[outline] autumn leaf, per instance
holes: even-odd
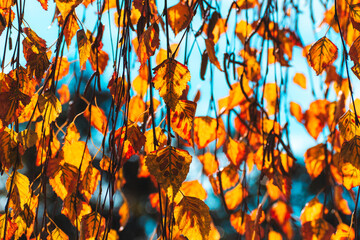
[[[105,115],[105,112],[97,106],[92,105],[92,106],[87,107],[84,112],[84,116],[90,123],[93,127],[103,134],[105,134],[107,122],[107,119]]]
[[[175,110],[170,112],[170,116],[171,122],[170,120],[170,125],[174,131],[176,133],[181,137],[186,140],[190,142],[192,142],[192,136],[194,125],[194,120],[196,109],[197,104],[193,102],[186,100],[179,100],[175,108]]]
[[[60,102],[56,97],[51,91],[47,91],[42,95],[39,96],[38,104],[39,110],[42,115],[44,119],[44,123],[47,125],[51,124],[59,116],[62,111],[62,107]]]
[[[79,187],[79,192],[83,194],[84,197],[87,202],[90,202],[91,197],[94,193],[97,187],[101,177],[100,174],[100,172],[91,164],[89,164],[85,172]]]
[[[130,100],[129,105],[129,109],[133,109],[132,110],[131,112],[130,110],[128,116],[131,121],[136,123],[137,122],[142,122],[144,117],[143,116],[146,107],[144,102],[142,98],[139,96],[133,96]]]
[[[83,216],[81,220],[80,233],[80,238],[81,240],[94,239],[98,239],[102,237],[104,233],[105,229],[105,222],[106,222],[105,218],[101,216],[98,212],[93,212]]]
[[[235,31],[236,35],[240,40],[244,45],[244,43],[246,38],[249,36],[253,29],[250,23],[249,25],[246,21],[242,20],[236,24],[236,27]]]
[[[139,60],[139,61],[143,66],[149,58],[149,57],[154,55],[155,51],[159,46],[160,42],[159,37],[159,29],[158,25],[155,23],[142,33],[139,39],[139,45],[137,49],[137,53]]]
[[[225,193],[224,198],[225,196],[225,202],[228,208],[228,209],[232,210],[236,209],[247,196],[248,194],[246,188],[243,188],[242,184],[239,183],[233,188]]]
[[[209,57],[210,62],[216,66],[220,71],[223,71],[217,58],[215,54],[214,43],[211,39],[205,39],[206,49],[207,52]]]
[[[51,234],[48,235],[47,240],[68,240],[69,238],[60,228],[56,227],[55,226],[54,230],[52,230]]]
[[[226,134],[225,132],[225,128],[221,118],[219,119],[218,120],[218,128],[217,125],[217,120],[213,118],[207,116],[205,117],[195,117],[194,122],[194,140],[199,149],[201,149],[205,147],[211,142],[218,138],[217,143],[217,147],[219,147],[224,143]]]
[[[360,4],[358,3],[356,4],[349,4],[350,13],[350,17],[353,27],[359,31],[360,31]]]
[[[166,189],[170,188],[170,195],[176,196],[175,195],[188,174],[189,168],[192,158],[187,151],[180,149],[175,148],[171,146],[164,147],[166,148],[155,151],[149,153],[146,157],[146,164],[150,173],[154,176],[162,188]]]
[[[324,144],[320,144],[308,149],[305,154],[305,164],[307,171],[312,179],[313,179],[319,176],[325,167],[327,163],[326,164],[326,159],[330,164],[330,160],[331,154],[329,153],[325,153],[325,146]],[[329,155],[328,156],[328,157],[325,156]]]
[[[231,137],[228,137],[224,145],[224,151],[227,157],[233,165],[239,167],[240,165],[245,159],[247,152],[246,144],[244,142],[238,141],[233,140]]]
[[[190,73],[186,66],[180,63],[173,59],[167,59],[155,68],[154,67],[155,76],[153,79],[154,87],[158,90],[160,95],[164,100],[167,105],[172,109],[170,110],[176,111],[176,106],[181,95],[186,88],[187,82],[191,79]]]
[[[349,141],[355,137],[356,133],[357,127],[355,123],[355,117],[354,113],[350,110],[349,110],[341,117],[340,118],[338,123],[339,125],[339,129],[342,137],[347,141]]]
[[[246,230],[247,225],[248,225],[251,220],[250,216],[247,214],[241,211],[237,211],[236,213],[230,215],[230,222],[233,227],[239,234],[244,235]]]
[[[271,115],[275,114],[278,110],[277,102],[279,90],[279,88],[276,83],[266,83],[264,87],[264,97],[267,103],[266,105],[266,109],[269,115]]]
[[[76,192],[77,181],[79,173],[78,169],[74,166],[70,164],[66,163],[62,165],[58,166],[58,168],[54,173],[54,174],[50,176],[49,181],[50,185],[51,185],[54,191],[60,198],[64,200],[66,197],[75,192]]]
[[[215,157],[212,153],[208,152],[204,153],[206,154],[200,155],[199,154],[198,158],[203,165],[203,170],[206,175],[211,175],[215,173],[218,169],[218,163],[215,158]]]
[[[148,154],[156,149],[154,149],[154,133],[158,144],[158,146],[155,146],[157,148],[161,148],[165,145],[167,141],[167,137],[163,131],[160,127],[156,127],[153,131],[153,129],[151,129],[145,132],[144,137],[145,135],[146,141],[144,147],[144,151]]]
[[[100,49],[97,49],[93,50],[93,48],[90,52],[90,58],[89,58],[91,66],[94,71],[99,71],[99,74],[102,74],[105,70],[107,66],[109,60],[109,56],[104,50]]]
[[[355,167],[360,170],[360,136],[355,136],[349,141],[344,143],[341,148],[341,159],[346,163],[350,163]]]
[[[325,206],[325,210],[323,204],[319,202],[320,201],[316,198],[313,198],[312,200],[308,202],[302,210],[301,212],[300,219],[302,224],[309,222],[315,221],[319,219],[323,216],[323,212],[324,213],[326,214],[328,211]]]
[[[306,78],[304,74],[300,73],[296,73],[293,79],[293,82],[301,87],[301,88],[306,89]]]
[[[198,180],[194,180],[192,181],[187,181],[182,183],[180,190],[176,195],[174,202],[178,204],[178,203],[182,200],[183,196],[190,197],[194,197],[203,201],[207,198],[207,193],[201,184]]]
[[[184,196],[180,203],[175,207],[174,212],[175,223],[177,224],[181,232],[181,234],[185,236],[190,239],[207,239],[209,234],[210,230],[211,217],[209,211],[209,207],[201,200],[195,197]]]
[[[337,57],[338,51],[337,47],[330,40],[324,36],[311,46],[307,55],[308,62],[310,66],[314,69],[317,75],[321,74],[325,68],[333,63]]]
[[[77,31],[77,40],[78,48],[80,63],[80,67],[84,66],[84,65],[89,58],[90,57],[91,45],[85,33],[84,29],[80,29],[82,30]]]
[[[66,103],[70,100],[70,92],[68,86],[69,85],[64,84],[59,88],[58,87],[57,92],[60,96],[60,102],[62,105]]]
[[[179,3],[168,9],[167,10],[168,18],[170,27],[171,27],[175,34],[175,36],[189,25],[192,19],[192,14],[190,9],[185,2],[180,1]]]
[[[108,84],[107,88],[109,89],[112,96],[114,100],[116,105],[120,107],[124,104],[127,98],[128,94],[128,85],[127,80],[121,77],[118,77],[116,72],[114,72]]]
[[[295,117],[297,121],[301,123],[303,119],[303,115],[302,110],[300,105],[294,102],[290,102],[290,111],[291,115]]]
[[[77,32],[79,28],[79,25],[78,25],[76,16],[72,13],[69,18],[64,30],[64,33],[65,41],[67,45],[68,49],[69,49],[72,39],[75,35]],[[80,48],[79,49],[80,51]]]
[[[164,61],[167,59],[167,50],[162,48],[161,47],[156,56],[156,64],[159,65]],[[180,51],[176,51],[176,53],[175,52],[175,51],[178,47],[178,44],[171,44],[170,47],[171,58],[176,58],[179,52]],[[176,54],[174,55],[173,55],[174,53]]]
[[[304,113],[303,117],[305,121],[305,126],[309,134],[315,139],[317,139],[319,135],[322,131],[325,126],[326,122],[328,118],[328,112],[326,108],[326,106],[330,103],[326,100],[320,99],[311,103],[309,109]]]
[[[341,186],[335,185],[334,188],[334,193],[333,195],[334,203],[337,209],[341,212],[346,215],[351,215],[352,212],[349,207],[347,200],[342,197],[343,192],[343,188]]]
[[[5,231],[6,231],[6,236],[5,240],[10,240],[14,236],[15,232],[16,231],[18,227],[17,224],[12,221],[11,220],[9,216],[7,217],[5,213],[0,215],[0,238],[3,239],[4,239]],[[7,225],[6,229],[5,228],[5,224]]]
[[[310,222],[307,222],[302,225],[302,235],[304,240],[321,239],[330,239],[331,236],[335,231],[334,227],[326,221],[324,219],[320,218],[321,219],[314,220]]]
[[[355,233],[354,229],[349,227],[349,226],[344,223],[341,223],[337,226],[336,231],[336,232],[332,234],[331,239],[332,240],[354,240],[355,238]]]
[[[68,196],[63,200],[63,206],[61,212],[61,213],[65,215],[75,227],[80,228],[81,226],[81,221],[83,217],[84,216],[91,213],[92,211],[90,205],[82,200],[75,196],[75,194],[72,194]]]
[[[126,225],[129,219],[130,215],[129,205],[127,200],[124,198],[123,197],[123,202],[120,208],[119,209],[119,213],[118,211],[120,218],[120,222],[119,220],[120,225],[120,229],[118,230],[122,231]]]
[[[81,0],[55,0],[56,5],[59,10],[61,14],[64,18],[73,10],[83,1]]]
[[[31,196],[30,182],[29,181],[28,177],[16,171],[14,171],[9,177],[6,182],[6,189],[9,193],[11,188],[10,201],[11,199],[11,205],[13,209],[18,211],[23,208],[26,203],[27,203]]]

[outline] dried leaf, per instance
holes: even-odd
[[[178,226],[180,230],[182,235],[183,235],[190,239],[208,239],[209,234],[210,230],[211,217],[209,211],[209,207],[201,200],[197,198],[184,196],[180,203],[175,207],[174,211],[174,215],[175,221]]]
[[[152,81],[153,81],[155,88],[159,90],[159,94],[164,100],[167,105],[173,110],[175,110],[178,100],[186,88],[187,82],[190,81],[190,73],[186,66],[173,59],[167,59],[155,68],[154,69],[156,75],[155,76]]]
[[[181,185],[187,176],[192,158],[187,151],[180,149],[175,148],[171,146],[168,146],[164,148],[150,153],[146,156],[146,164],[150,173],[154,176],[162,188],[166,189],[170,188],[169,194],[174,197]]]
[[[192,19],[192,14],[190,10],[190,9],[185,2],[180,1],[180,2],[167,10],[168,18],[170,27],[171,27],[175,34],[175,36],[189,25]]]
[[[149,57],[154,55],[155,51],[159,46],[160,42],[159,37],[159,29],[158,25],[154,22],[147,30],[142,33],[139,39],[139,45],[137,49],[137,53],[139,60],[139,61],[142,65],[146,63],[149,58]]]
[[[220,71],[223,71],[217,58],[215,54],[214,43],[211,39],[205,39],[206,48],[209,58],[210,62],[214,64]]]
[[[332,43],[329,39],[324,36],[311,46],[307,55],[308,62],[310,66],[314,69],[317,75],[321,74],[325,68],[333,63],[337,57],[338,51],[336,45]]]

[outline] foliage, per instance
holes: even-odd
[[[36,2],[0,0],[0,36],[3,47],[0,78],[0,167],[6,201],[0,215],[0,239],[135,239],[138,233],[133,224],[156,222],[148,235],[153,239],[231,239],[241,235],[248,239],[359,239],[359,220],[357,214],[360,191],[360,147],[359,120],[360,102],[353,91],[354,78],[360,78],[360,0],[315,1],[201,0],[56,0],[52,3],[42,0]],[[34,14],[47,15],[55,11],[51,25],[57,32],[53,37],[26,20],[30,11]],[[298,138],[306,148],[302,160],[292,140]],[[303,22],[319,29],[314,39],[309,40],[310,29],[304,29]],[[301,68],[300,61],[307,62],[308,72]],[[299,193],[299,182],[305,190]]]

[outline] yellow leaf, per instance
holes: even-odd
[[[168,146],[164,148],[150,153],[146,156],[146,164],[150,173],[154,176],[162,188],[166,189],[170,188],[169,194],[173,197],[177,193],[183,181],[185,180],[189,170],[189,166],[192,160],[192,158],[187,151],[180,149],[175,148],[171,146]]]
[[[75,194],[72,194],[68,196],[63,200],[63,206],[61,212],[63,214],[68,218],[73,225],[79,229],[81,226],[81,221],[83,217],[84,216],[92,212],[92,210],[89,204],[76,197]]]
[[[210,232],[210,228],[211,218],[209,211],[209,207],[201,200],[197,198],[184,196],[180,203],[175,207],[174,212],[174,216],[176,224],[177,224],[182,235],[186,236],[189,239],[207,239]]]
[[[32,130],[28,129],[26,129],[17,134],[17,141],[22,144],[22,148],[23,146],[26,150],[27,149],[35,145],[38,138],[37,133]]]
[[[304,74],[300,73],[296,73],[293,79],[293,82],[298,85],[304,89],[306,89],[306,78]]]
[[[45,126],[47,126],[51,124],[60,114],[62,110],[62,107],[60,102],[56,97],[51,91],[49,91],[44,93],[44,94],[39,96],[38,105],[40,112],[44,118],[44,122]]]
[[[321,74],[325,68],[333,63],[337,57],[338,51],[337,47],[330,40],[324,36],[324,37],[320,39],[310,47],[307,57],[309,65],[314,69],[317,75]]]
[[[63,200],[68,196],[73,193],[76,192],[77,181],[79,176],[78,177],[79,172],[77,168],[70,164],[66,163],[64,164],[59,166],[58,170],[52,175],[49,178],[49,182],[51,186],[52,186],[55,193]]]
[[[195,197],[203,201],[207,198],[207,193],[203,187],[198,180],[194,180],[192,181],[187,181],[182,183],[180,190],[182,192],[178,192],[175,197],[174,202],[178,204],[184,196],[191,197]]]
[[[143,78],[140,74],[133,80],[132,85],[132,86],[134,90],[137,94],[138,95],[142,98],[146,94],[148,87],[148,80]]]
[[[323,213],[325,213],[325,215],[328,211],[325,206],[325,211],[324,211],[324,207],[322,203],[321,204],[317,198],[314,198],[305,205],[301,212],[300,219],[302,224],[320,219],[323,215]]]
[[[241,41],[244,45],[245,42],[245,39],[249,36],[253,29],[252,26],[245,21],[243,20],[241,20],[236,26],[235,32],[237,36]]]
[[[157,54],[156,57],[156,64],[158,65],[160,64],[167,59],[167,51],[168,50],[161,48]],[[172,44],[170,45],[171,55],[170,55],[172,58],[176,58],[179,52],[178,50],[175,55],[174,57],[173,54],[178,46],[178,44]]]
[[[105,51],[97,49],[93,50],[93,48],[90,52],[90,63],[93,70],[95,71],[99,70],[99,74],[101,74],[105,71],[109,58],[108,53],[105,52]]]
[[[217,125],[217,120],[213,118],[207,116],[205,117],[195,117],[194,122],[194,140],[199,149],[205,148],[208,144],[218,138],[216,147],[220,147],[225,141],[226,135],[225,128],[223,122],[221,118],[218,119],[218,128]]]
[[[186,66],[180,63],[173,59],[167,59],[155,68],[154,69],[156,75],[153,79],[154,86],[158,90],[160,95],[164,100],[167,105],[173,110],[175,110],[178,100],[186,88],[187,82],[191,79],[190,73]]]
[[[248,193],[246,189],[244,187],[243,189],[241,182],[234,187],[234,188],[230,190],[225,193],[225,201],[228,208],[228,209],[233,210],[237,208],[241,203],[246,196],[247,198]]]
[[[218,169],[218,163],[215,158],[215,157],[212,153],[208,152],[204,153],[206,154],[200,155],[199,154],[198,158],[203,165],[203,170],[204,172],[207,176],[210,175],[214,174]]]
[[[13,165],[16,161],[18,152],[17,143],[17,134],[6,127],[5,130],[1,132],[0,133],[0,161],[2,165],[2,169],[3,169],[7,172]]]
[[[83,240],[90,240],[101,239],[103,236],[105,229],[105,222],[106,222],[105,218],[101,216],[98,212],[93,212],[83,216],[81,220],[80,233],[80,239]]]
[[[187,4],[181,1],[180,2],[167,10],[169,23],[170,27],[171,27],[175,34],[175,36],[189,25],[192,19],[192,15],[190,9]]]
[[[75,9],[83,0],[55,0],[56,5],[59,10],[61,14],[64,18],[69,14],[71,10]]]
[[[69,238],[60,228],[56,227],[55,228],[47,237],[47,240],[68,240]]]
[[[145,141],[144,151],[148,154],[153,151],[154,151],[154,133],[155,131],[155,134],[158,145],[156,148],[161,148],[165,145],[167,141],[167,137],[160,127],[156,127],[154,131],[151,129],[145,132],[146,142]]]
[[[230,137],[228,137],[227,140],[224,145],[224,151],[227,157],[233,165],[239,167],[240,165],[245,159],[247,155],[247,152],[246,145],[244,142],[240,141],[236,141],[234,140]]]
[[[75,35],[78,29],[79,29],[79,24],[78,26],[77,20],[74,14],[75,13],[72,13],[68,20],[68,21],[65,27],[64,32],[65,41],[67,45],[68,49],[69,49],[72,39]]]
[[[217,58],[215,54],[214,43],[211,39],[205,39],[206,49],[207,52],[209,57],[210,62],[214,64],[220,71],[223,71]]]
[[[345,163],[350,163],[356,168],[360,170],[360,136],[355,136],[349,141],[344,143],[341,148],[341,153],[340,153],[342,161]]]
[[[131,98],[129,104],[129,109],[132,109],[129,112],[128,116],[131,121],[136,123],[139,122],[143,122],[144,115],[143,115],[145,111],[145,104],[143,100],[140,96],[135,96]]]
[[[340,223],[337,227],[336,232],[331,236],[331,240],[354,240],[355,238],[355,232],[353,228],[351,228],[347,225],[343,223]]]
[[[80,29],[82,30],[77,31],[77,41],[79,54],[80,64],[81,68],[84,65],[90,56],[91,46],[91,44],[86,35],[84,29]]]
[[[175,108],[175,110],[170,112],[171,118],[170,116],[171,121],[170,125],[174,131],[176,133],[181,137],[186,140],[192,143],[192,136],[194,125],[193,127],[196,108],[197,104],[191,101],[185,100],[179,100]]]
[[[16,171],[14,171],[9,177],[6,182],[6,189],[9,193],[10,189],[11,183],[12,182],[11,194],[10,197],[12,205],[10,205],[14,210],[18,211],[27,203],[31,196],[31,192],[29,178],[24,175]]]
[[[349,141],[356,135],[360,135],[359,130],[355,123],[355,117],[354,113],[350,110],[348,110],[339,120],[339,128],[341,135],[345,140],[345,141]],[[358,134],[355,133],[359,132],[358,133]]]
[[[281,234],[275,231],[271,230],[268,235],[268,239],[275,240],[283,240],[283,238]]]
[[[322,218],[320,219],[314,220],[310,222],[307,222],[302,225],[302,235],[304,240],[323,239],[330,239],[331,235],[335,232],[335,230],[333,226],[323,219]]]
[[[60,103],[63,104],[67,103],[70,99],[70,92],[68,86],[69,85],[64,84],[59,88],[57,90],[58,95],[59,93],[60,99]]]
[[[338,210],[342,212],[343,214],[347,215],[351,215],[352,212],[349,207],[347,200],[342,197],[343,191],[343,190],[342,186],[336,185],[334,187],[334,195],[333,193],[334,204]]]
[[[93,164],[89,164],[85,172],[82,180],[79,187],[79,192],[83,194],[84,199],[89,203],[92,195],[95,191],[98,185],[98,183],[100,180],[100,173],[96,168],[91,165]]]
[[[290,111],[291,115],[295,117],[297,121],[301,123],[303,118],[303,115],[302,110],[300,105],[294,102],[290,102]]]

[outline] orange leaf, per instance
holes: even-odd
[[[156,75],[153,79],[154,87],[158,90],[160,95],[164,100],[167,105],[173,110],[175,110],[178,100],[186,88],[187,82],[191,79],[190,73],[186,66],[180,63],[173,59],[167,59],[155,68],[154,69]]]
[[[225,128],[221,118],[218,119],[219,125],[217,129],[217,120],[213,118],[207,116],[205,117],[195,117],[194,122],[194,140],[199,149],[205,148],[208,144],[218,138],[217,145],[217,147],[219,147],[224,143],[226,135]]]
[[[58,89],[57,88],[57,92],[60,96],[60,102],[62,105],[66,103],[70,100],[70,94],[69,90],[68,85],[64,84]]]
[[[139,122],[143,122],[143,115],[145,111],[145,104],[143,100],[140,96],[135,96],[131,98],[129,104],[129,109],[132,109],[129,112],[128,116],[131,121],[135,123]]]
[[[246,38],[249,36],[253,29],[252,26],[245,21],[243,20],[241,20],[236,26],[235,32],[237,36],[244,45],[244,43]]]
[[[158,25],[154,22],[147,30],[142,33],[139,39],[139,45],[137,49],[137,54],[141,65],[145,64],[149,57],[154,55],[155,51],[159,46],[160,42],[159,37],[159,29]]]
[[[272,206],[270,210],[270,214],[271,218],[275,220],[280,226],[284,227],[289,220],[290,220],[292,211],[291,207],[284,202],[280,200],[279,200]]]
[[[120,227],[120,231],[122,231],[126,225],[128,221],[130,216],[130,212],[128,202],[123,195],[123,202],[120,208],[119,207],[119,211],[120,221],[119,219]]]
[[[120,107],[124,104],[127,99],[128,91],[128,84],[126,80],[121,77],[117,77],[117,73],[115,72],[114,72],[111,79],[110,80],[107,87],[110,89],[110,92],[114,100],[116,105]]]
[[[338,51],[337,47],[330,40],[324,36],[324,37],[320,39],[310,47],[307,57],[309,65],[314,69],[317,75],[321,74],[325,68],[333,63],[337,57]]]
[[[326,166],[325,145],[323,144],[320,144],[308,149],[305,154],[305,165],[308,172],[311,178],[313,179],[319,176],[325,167]],[[329,164],[330,162],[330,153],[328,153],[328,158],[327,160]]]
[[[344,115],[340,117],[338,124],[339,124],[339,130],[341,134],[341,136],[346,140],[344,141],[349,141],[355,137],[356,133],[358,130],[358,128],[355,123],[355,114],[350,110],[348,110]]]
[[[300,105],[294,102],[290,102],[290,111],[291,115],[295,117],[297,121],[301,123],[303,119],[303,115],[302,110]]]
[[[220,64],[215,54],[214,43],[211,39],[205,39],[206,49],[207,52],[209,57],[210,62],[214,64],[220,71],[224,71],[221,68]]]
[[[356,136],[349,141],[344,143],[341,148],[341,158],[344,163],[350,162],[356,169],[360,170],[360,136]]]
[[[199,182],[198,180],[192,180],[194,181],[189,181],[183,182],[180,189],[181,192],[182,193],[178,192],[174,200],[177,203],[179,203],[183,197],[183,196],[190,197],[194,197],[199,199],[203,201],[207,198],[207,193],[203,187]]]
[[[180,149],[175,148],[171,146],[168,146],[164,148],[150,153],[146,156],[146,164],[150,173],[154,176],[162,188],[166,189],[170,188],[169,194],[174,197],[181,185],[187,176],[192,158],[187,151]]]
[[[281,234],[275,231],[271,230],[268,235],[268,239],[275,240],[283,240],[283,238]]]
[[[182,234],[183,235],[190,239],[207,239],[210,232],[210,228],[211,218],[209,211],[209,207],[201,200],[197,198],[193,197],[184,196],[179,204],[175,207],[174,211],[174,215],[175,221],[179,228]]]
[[[139,75],[133,80],[132,85],[132,86],[134,90],[140,97],[141,99],[146,94],[148,87],[148,80]]]
[[[300,219],[302,224],[320,219],[323,215],[323,211],[326,214],[328,211],[325,206],[325,212],[324,210],[324,206],[322,203],[321,204],[317,198],[314,198],[305,205],[301,212]]]
[[[60,228],[56,227],[55,228],[51,233],[51,234],[48,235],[47,240],[68,240],[69,238]]]
[[[59,10],[61,14],[64,18],[69,14],[71,10],[75,9],[82,1],[83,0],[55,0],[56,5]]]
[[[93,164],[89,164],[85,172],[80,184],[79,188],[79,192],[82,193],[82,194],[84,198],[89,203],[92,195],[95,191],[98,185],[98,183],[100,180],[100,173],[96,168],[91,165]]]
[[[246,189],[241,186],[243,185],[239,183],[233,188],[225,193],[225,202],[228,208],[228,209],[233,210],[237,208],[246,197],[247,197],[248,193]]]
[[[82,29],[78,31],[77,32],[77,40],[79,55],[80,63],[80,67],[83,67],[87,60],[89,59],[90,55],[91,48],[91,44],[86,35],[84,30]]]
[[[241,211],[239,211],[235,213],[230,215],[230,222],[233,227],[239,234],[244,235],[246,230],[246,225],[248,225],[251,220],[250,216],[247,214]]]
[[[354,240],[355,238],[355,232],[353,228],[351,228],[347,225],[343,223],[340,223],[337,227],[336,232],[331,236],[331,240]]]
[[[68,196],[75,192],[76,192],[77,181],[79,172],[77,168],[74,166],[67,163],[64,164],[59,166],[57,170],[53,175],[49,177],[49,182],[51,186],[52,186],[55,193],[63,200]]]
[[[192,14],[187,4],[181,1],[180,2],[167,10],[169,23],[170,27],[171,27],[175,34],[175,36],[189,25],[192,19]]]
[[[174,111],[171,110],[170,115],[171,122],[170,125],[174,131],[176,133],[181,137],[186,140],[192,144],[192,138],[194,127],[194,120],[196,109],[197,104],[193,102],[186,100],[179,100],[176,106]]]
[[[306,89],[306,78],[304,74],[300,73],[296,73],[293,79],[293,82],[298,85],[304,89]]]
[[[107,119],[103,110],[98,107],[94,105],[90,106],[85,109],[84,116],[90,123],[93,127],[103,134],[105,134]],[[88,110],[91,109],[90,111]]]
[[[156,64],[159,65],[164,61],[167,59],[167,50],[162,48],[161,48],[157,54],[156,57]],[[170,45],[171,55],[169,55],[173,58],[176,58],[179,52],[178,50],[175,55],[174,57],[173,54],[178,46],[178,44],[172,44]]]
[[[224,151],[227,157],[233,165],[235,165],[238,169],[240,165],[245,159],[247,154],[247,150],[246,145],[244,142],[238,141],[233,140],[231,137],[228,137],[224,145]]]
[[[76,17],[75,17],[74,13],[72,13],[68,20],[68,21],[65,27],[64,32],[65,41],[67,45],[68,48],[68,50],[71,44],[72,39],[75,35],[79,28]],[[63,16],[64,20],[66,16]]]
[[[109,60],[109,56],[108,55],[105,51],[96,49],[91,49],[90,54],[90,63],[93,70],[96,71],[97,71],[98,68],[99,74],[101,74],[104,72]]]
[[[352,212],[349,207],[348,204],[347,200],[345,200],[342,196],[343,190],[341,186],[335,185],[334,188],[334,203],[337,209],[343,213],[343,214],[347,215],[351,215]]]
[[[212,153],[208,152],[205,153],[205,154],[198,156],[198,158],[203,165],[203,170],[206,175],[211,175],[218,171],[218,163],[215,158],[215,157]]]
[[[305,126],[310,135],[315,139],[317,139],[319,135],[322,131],[325,126],[326,123],[328,118],[328,112],[326,108],[327,104],[329,104],[330,103],[326,100],[319,99],[311,103],[309,109],[305,112],[304,116],[305,122]]]
[[[106,222],[105,218],[101,216],[98,212],[93,212],[83,216],[81,220],[80,233],[80,239],[84,240],[91,239],[98,239],[102,237],[104,233],[105,229],[105,222]]]
[[[266,105],[266,109],[269,115],[271,115],[275,114],[278,110],[279,107],[275,105],[278,97],[279,91],[280,93],[279,88],[276,83],[266,83],[264,87],[264,97],[267,103]]]

